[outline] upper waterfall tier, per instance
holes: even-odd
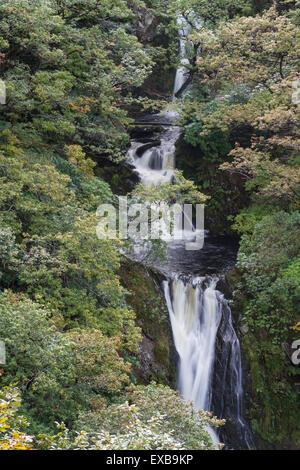
[[[175,162],[174,158],[175,152],[175,146],[180,134],[180,127],[170,125],[169,127],[164,126],[159,138],[159,145],[154,141],[151,147],[151,139],[146,143],[138,140],[133,140],[127,155],[128,158],[135,168],[143,184],[147,186],[152,186],[171,182],[174,177]]]
[[[242,400],[243,394],[241,356],[239,342],[232,324],[231,313],[228,303],[217,289],[219,279],[214,274],[224,272],[235,263],[237,248],[235,244],[225,239],[211,238],[209,234],[202,230],[205,241],[203,248],[196,251],[185,250],[185,238],[168,242],[169,261],[157,262],[156,266],[168,279],[164,284],[164,291],[170,318],[175,346],[179,357],[178,372],[178,388],[187,401],[192,401],[196,409],[213,410],[217,416],[228,420],[227,429],[233,429],[229,438],[223,430],[219,436],[212,428],[208,429],[215,446],[221,441],[240,448],[248,448],[253,447],[251,432],[242,417]],[[180,133],[180,128],[173,124],[177,116],[170,113],[166,115],[154,115],[146,117],[138,124],[153,127],[154,132],[146,137],[133,139],[128,154],[128,158],[135,168],[143,184],[147,186],[157,186],[174,181],[175,175],[175,145]],[[143,250],[137,245],[135,254],[138,260]],[[193,235],[193,229],[187,235]]]

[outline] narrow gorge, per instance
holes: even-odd
[[[235,332],[228,302],[217,288],[229,268],[233,265],[236,251],[234,245],[222,245],[222,241],[216,240],[205,229],[203,234],[204,240],[203,250],[197,251],[185,251],[185,242],[194,240],[193,226],[188,232],[184,232],[181,240],[168,241],[168,259],[164,265],[156,264],[156,268],[166,277],[163,286],[165,298],[167,304],[174,342],[178,357],[178,389],[187,402],[193,402],[196,409],[211,411],[219,418],[226,419],[226,426],[218,432],[210,427],[209,431],[215,446],[220,442],[225,444],[226,448],[255,449],[253,434],[243,417],[243,381],[241,352],[238,338]],[[139,128],[147,129],[148,137],[134,138],[127,155],[128,160],[139,176],[141,183],[148,187],[161,185],[175,181],[175,147],[181,131],[176,122],[178,114],[168,111],[160,114],[144,116],[138,123]],[[176,73],[174,92],[183,86],[184,78],[184,70],[181,66]],[[181,50],[186,46],[181,41]]]
[[[193,465],[198,466],[204,454],[210,459],[226,457],[226,450],[279,450],[300,449],[300,256],[299,112],[300,98],[300,2],[295,0],[0,0],[0,450],[95,450],[100,464],[112,464],[126,450],[130,462],[140,462],[140,468],[160,453],[176,464],[191,453]],[[134,451],[147,451],[144,458]],[[218,449],[222,452],[199,452]]]

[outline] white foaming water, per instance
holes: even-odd
[[[182,88],[189,76],[189,71],[186,65],[189,65],[189,61],[187,57],[187,49],[189,42],[186,38],[191,31],[191,27],[181,15],[177,18],[177,23],[179,27],[179,36],[180,38],[179,43],[180,65],[176,72],[174,87],[173,96],[173,100],[176,100],[175,94]]]
[[[176,141],[178,140],[180,133],[180,128],[175,126],[165,128],[160,138],[161,142],[159,146],[154,146],[148,149],[140,156],[137,153],[138,149],[144,145],[140,143],[132,140],[131,146],[128,152],[128,158],[133,164],[143,184],[148,187],[171,182],[174,175],[174,171],[175,163],[174,158]]]
[[[229,381],[232,401],[231,404],[232,409],[235,410],[235,426],[241,437],[241,441],[244,441],[248,449],[255,449],[255,444],[251,430],[243,418],[242,407],[243,398],[242,371],[241,350],[239,341],[232,323],[231,314],[228,320],[227,329],[231,334],[231,350],[229,366],[230,377]],[[223,302],[226,302],[223,297],[222,295]]]
[[[181,89],[187,80],[189,79],[190,73],[188,66],[191,65],[188,55],[191,59],[196,60],[192,57],[195,53],[197,59],[199,56],[199,48],[195,52],[194,45],[188,38],[189,34],[193,31],[191,29],[200,30],[203,24],[203,23],[196,15],[190,14],[190,18],[191,23],[188,23],[185,18],[181,14],[177,19],[177,24],[179,28],[179,49],[180,65],[177,70],[175,78],[173,94],[173,101],[176,101],[176,95]],[[192,28],[191,24],[193,24],[193,28]]]
[[[144,143],[133,141],[127,155],[128,158],[134,166],[136,171],[140,177],[141,183],[148,187],[155,186],[160,186],[175,181],[175,144],[179,137],[181,129],[177,126],[165,126],[160,137],[160,144],[149,148],[148,144],[143,152]],[[178,212],[175,219],[171,214],[166,220],[174,222],[171,231],[168,222],[165,226],[163,220],[153,224],[153,230],[156,227],[160,229],[160,238],[168,243],[169,249],[176,249],[185,242],[194,242],[197,237],[198,241],[204,237],[204,230],[200,229],[195,229],[192,222],[188,217],[187,213],[182,209]],[[145,248],[138,246],[139,237],[137,235],[135,251],[137,255],[141,255]],[[175,119],[177,115],[171,112],[163,114],[170,119]],[[160,213],[160,206],[157,204],[157,212]],[[152,204],[152,208],[155,209],[155,204]]]
[[[250,449],[255,447],[252,434],[242,415],[242,407],[243,395],[241,354],[240,345],[233,326],[231,314],[228,304],[223,295],[216,288],[218,278],[195,277],[188,280],[181,278],[164,282],[164,291],[170,318],[175,346],[179,357],[178,372],[178,387],[185,400],[194,404],[195,408],[211,411],[213,398],[215,406],[224,402],[225,396],[230,398],[229,410],[230,420],[234,425],[240,443]],[[222,372],[223,382],[219,385],[217,398],[213,394],[212,383],[216,373],[215,366],[216,345],[217,337],[222,340],[218,350],[219,357],[224,363]],[[216,449],[220,441],[216,431],[212,427],[207,427]]]
[[[216,290],[217,278],[211,278],[204,288],[203,283],[207,278],[194,278],[188,282],[182,279],[169,280],[164,282],[164,290],[170,318],[175,346],[179,356],[178,379],[179,390],[187,402],[193,402],[196,409],[211,410],[212,398],[212,381],[214,368],[217,336],[223,313],[224,303],[224,297]],[[174,125],[166,126],[162,125],[163,131],[159,134],[160,144],[155,143],[150,148],[151,138],[143,150],[144,140],[140,142],[133,140],[127,155],[139,176],[142,183],[147,187],[158,186],[167,183],[173,182],[175,166],[175,144],[179,137],[181,129]],[[235,411],[236,428],[245,442],[248,448],[253,445],[251,434],[241,415],[241,406],[243,393],[242,382],[241,356],[239,343],[232,325],[230,312],[228,327],[232,331],[230,343],[230,360],[229,370],[232,401],[232,407]],[[183,86],[189,75],[188,69],[184,66],[189,63],[186,53],[190,43],[186,38],[191,30],[183,18],[179,17],[178,22],[183,37],[180,41],[180,66],[177,71],[174,86],[174,96]],[[177,249],[181,247],[183,241],[189,240],[193,241],[196,235],[204,236],[204,232],[199,233],[194,230],[191,220],[175,241],[169,238],[168,231],[161,237],[168,242],[169,248]],[[214,428],[207,428],[212,438],[215,448],[218,448],[219,440]],[[164,115],[170,123],[175,122],[178,116],[175,112],[168,112]],[[135,250],[141,258],[145,249],[137,243]],[[219,401],[223,398],[218,396]]]
[[[204,278],[194,278],[192,283],[179,279],[164,282],[164,290],[173,332],[174,343],[179,356],[178,377],[178,387],[185,400],[193,403],[196,409],[210,410],[212,392],[211,381],[215,355],[215,345],[217,332],[222,316],[222,310],[218,301],[215,288],[217,280],[213,278],[204,290],[201,285]],[[210,427],[209,432],[216,446],[219,442],[217,433]]]

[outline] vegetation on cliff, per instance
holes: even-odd
[[[180,60],[178,52],[178,12],[190,25],[188,60],[189,79],[174,105],[179,112],[183,133],[178,149],[179,172],[175,183],[156,190],[138,186],[132,195],[150,201],[179,199],[207,204],[208,224],[220,233],[234,233],[241,238],[237,267],[233,275],[235,308],[247,333],[241,339],[251,373],[249,418],[259,438],[278,447],[299,446],[299,398],[293,381],[298,371],[287,352],[292,341],[298,338],[299,264],[299,127],[299,0],[218,0],[88,0],[0,0],[0,77],[6,88],[6,100],[0,110],[0,339],[6,343],[7,362],[0,368],[0,449],[124,449],[211,449],[213,444],[204,426],[223,424],[202,412],[194,413],[170,387],[175,375],[169,360],[171,355],[165,308],[147,271],[124,260],[120,253],[121,241],[96,238],[96,209],[100,203],[118,204],[116,196],[133,189],[126,184],[130,170],[123,165],[135,113],[162,108],[171,95],[171,83]],[[153,361],[146,373],[139,368],[141,343],[149,340]],[[127,417],[120,428],[120,416]]]
[[[299,203],[300,186],[299,173],[299,3],[279,1],[260,9],[257,15],[250,14],[218,21],[213,25],[192,31],[190,36],[201,52],[192,70],[193,80],[183,99],[182,122],[186,131],[178,149],[180,167],[211,199],[208,203],[208,224],[219,231],[236,232],[242,237],[236,270],[231,276],[234,292],[234,308],[247,334],[242,337],[242,345],[250,367],[251,390],[249,416],[262,446],[267,441],[280,448],[299,446],[299,397],[295,384],[299,370],[290,360],[291,343],[298,338],[295,326],[299,320]]]
[[[140,305],[141,292],[133,277],[128,281],[129,264],[123,261],[118,240],[98,239],[96,235],[96,210],[100,203],[118,204],[109,184],[99,176],[104,166],[112,164],[121,171],[129,140],[130,111],[151,105],[151,99],[137,91],[167,52],[163,47],[144,41],[139,28],[139,14],[155,14],[154,5],[145,5],[143,1],[81,0],[0,1],[0,71],[6,90],[6,100],[0,110],[0,338],[5,344],[7,361],[0,368],[0,449],[57,448],[128,448],[132,449],[161,448],[212,448],[212,441],[204,427],[209,423],[217,425],[218,421],[200,413],[195,415],[176,393],[166,386],[161,388],[154,384],[135,388],[139,363],[139,346],[145,333],[153,337],[154,361],[153,369],[143,382],[149,384],[151,379],[171,384],[175,374],[169,363],[169,335],[154,331],[154,323],[161,320],[167,329],[165,310],[159,297],[153,302],[148,291],[147,303]],[[135,278],[140,283],[146,282],[154,297],[155,287],[146,272],[137,268]],[[120,416],[128,416],[127,425],[120,428]],[[95,421],[95,429],[83,431]],[[178,413],[172,422],[175,403]],[[156,399],[155,409],[148,406]]]

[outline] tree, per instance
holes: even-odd
[[[253,329],[263,328],[274,342],[281,343],[288,332],[290,327],[297,318],[297,308],[296,304],[299,293],[299,281],[296,276],[297,258],[299,251],[299,212],[294,212],[290,214],[283,212],[276,212],[272,215],[263,217],[255,227],[252,234],[243,236],[239,253],[237,266],[242,274],[244,288],[249,300],[244,313],[245,319]]]
[[[201,193],[193,182],[184,178],[183,173],[175,169],[174,177],[174,181],[164,184],[159,187],[154,186],[150,187],[147,187],[141,184],[136,187],[132,193],[133,197],[137,198],[141,198],[149,203],[156,203],[163,202],[167,204],[182,204],[186,203],[195,204],[203,204],[207,201],[208,197]]]
[[[237,1],[233,0],[217,0],[212,3],[208,0],[174,0],[172,7],[181,13],[194,29],[195,27],[195,19],[204,23],[205,26],[210,27],[216,27],[220,20],[226,20],[231,19],[236,16],[246,15],[252,13],[252,8],[251,1],[245,0],[241,0]]]
[[[129,32],[129,25],[135,17],[133,8],[143,2],[131,2],[130,8],[125,0],[120,0],[117,5],[112,0],[84,2],[80,0],[36,0],[32,2],[25,0],[14,0],[7,2],[2,2],[0,6],[0,34],[2,38],[0,44],[0,69],[2,78],[5,82],[7,95],[6,105],[1,107],[0,122],[0,129],[11,128],[18,137],[24,146],[29,146],[42,154],[53,153],[65,156],[64,145],[81,145],[85,153],[95,159],[112,159],[116,161],[124,158],[128,138],[126,128],[130,121],[121,107],[123,103],[123,94],[133,88],[141,85],[152,69],[152,57],[139,42],[133,31]]]
[[[220,167],[224,170],[228,170],[232,173],[238,174],[247,179],[246,188],[257,191],[260,197],[265,200],[272,200],[277,199],[278,203],[290,207],[298,207],[300,199],[300,188],[299,173],[298,169],[290,165],[283,164],[277,159],[272,161],[269,155],[255,150],[238,147],[229,153],[234,157],[233,163],[225,163]]]
[[[95,448],[101,449],[103,445],[108,449],[116,448],[123,449],[128,447],[134,449],[190,449],[213,449],[214,447],[211,437],[206,426],[221,426],[225,421],[218,420],[207,412],[196,411],[191,404],[186,404],[178,393],[168,387],[152,383],[147,386],[132,386],[128,391],[126,397],[128,401],[120,405],[112,405],[97,413],[81,414],[76,425],[78,431],[83,430],[96,438]],[[99,428],[103,432],[98,436]],[[120,430],[120,422],[122,422],[122,427]]]
[[[197,79],[206,86],[214,100],[207,104],[200,103],[193,111],[192,122],[186,127],[186,139],[200,143],[218,132],[228,137],[229,141],[235,136],[235,146],[228,154],[227,162],[221,165],[221,169],[240,175],[246,182],[246,188],[266,202],[270,202],[270,198],[276,198],[283,208],[296,208],[299,202],[299,181],[297,168],[299,145],[298,131],[299,127],[297,102],[295,89],[299,79],[297,71],[299,50],[294,45],[298,40],[299,30],[287,16],[281,16],[273,7],[260,16],[236,19],[230,22],[220,24],[216,31],[201,31],[193,36],[202,43],[202,53],[198,60],[198,72]],[[238,89],[243,89],[245,93],[238,94]]]
[[[235,148],[228,155],[234,159],[221,165],[221,169],[239,174],[247,180],[246,188],[256,193],[265,202],[269,202],[271,198],[276,199],[278,204],[285,208],[296,208],[299,202],[299,185],[298,160],[297,155],[299,150],[298,125],[298,105],[292,102],[293,90],[293,83],[295,83],[295,75],[289,78],[271,86],[272,93],[266,92],[265,94],[255,93],[246,105],[229,106],[225,105],[222,109],[223,113],[223,126],[231,128],[240,124],[251,126],[253,133],[251,147],[243,148],[237,143]],[[208,126],[212,124],[213,118]]]
[[[69,331],[66,336],[73,343],[73,353],[75,358],[77,373],[77,381],[81,386],[84,385],[94,393],[91,399],[94,407],[97,400],[96,394],[108,397],[113,394],[118,394],[130,380],[129,375],[131,371],[131,365],[118,355],[118,350],[120,349],[121,341],[118,337],[114,337],[110,338],[104,335],[100,330],[92,329],[78,329],[80,328]]]
[[[224,85],[228,83],[241,84],[248,84],[252,86],[264,87],[269,90],[274,81],[287,78],[297,65],[299,56],[299,30],[287,16],[279,16],[274,6],[261,16],[239,18],[227,23],[223,22],[214,33],[206,28],[191,36],[191,39],[199,43],[201,48],[201,54],[197,61],[198,75],[203,83],[209,82],[213,95],[219,90],[224,89]]]
[[[8,386],[13,382],[18,384],[23,397],[26,414],[30,414],[35,423],[41,422],[47,425],[55,420],[69,419],[77,413],[78,405],[74,399],[74,390],[76,371],[72,355],[72,345],[70,340],[56,329],[54,323],[49,320],[50,312],[39,305],[23,297],[8,291],[0,296],[0,308],[1,338],[5,343],[7,355],[7,363],[3,367],[1,380],[2,384]]]
[[[9,387],[3,387],[0,391],[0,450],[32,450],[32,446],[33,436],[24,433],[23,429],[29,425],[25,417],[18,415],[17,412],[21,404],[21,400],[19,390],[11,386]]]
[[[77,416],[79,410],[94,409],[105,406],[106,401],[118,396],[130,380],[131,365],[118,353],[123,346],[120,336],[112,337],[105,336],[99,329],[74,329],[66,333],[59,331],[51,318],[51,311],[46,309],[26,298],[8,291],[0,297],[1,340],[6,344],[7,362],[1,370],[1,380],[3,385],[17,384],[22,396],[24,413],[30,416],[32,424],[35,429],[45,429],[53,427],[55,421],[72,423]]]

